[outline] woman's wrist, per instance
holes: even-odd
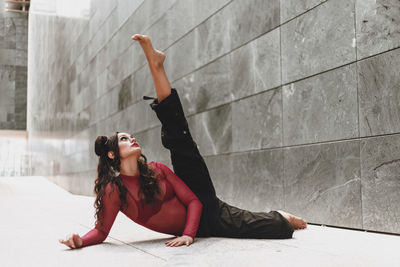
[[[192,236],[186,235],[181,235],[184,236],[189,237],[193,243],[194,239]]]

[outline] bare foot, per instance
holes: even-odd
[[[293,215],[289,213],[279,210],[277,211],[283,215],[291,224],[295,230],[298,229],[302,229],[307,228],[307,222],[306,222],[302,219],[299,217]]]
[[[164,53],[160,51],[153,48],[150,38],[146,35],[134,34],[131,38],[139,42],[144,52],[150,67],[158,67],[163,66],[163,63],[166,57]]]

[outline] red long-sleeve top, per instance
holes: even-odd
[[[131,176],[121,175],[122,181],[128,191],[126,197],[128,203],[128,207],[122,209],[122,203],[119,197],[119,190],[115,184],[113,191],[110,182],[105,189],[105,194],[102,200],[104,209],[103,226],[97,223],[95,227],[82,237],[83,242],[82,247],[100,243],[106,239],[120,209],[124,214],[135,222],[149,229],[159,232],[178,236],[183,235],[191,236],[193,240],[196,235],[200,220],[202,209],[202,204],[196,196],[182,180],[170,169],[165,165],[159,162],[150,162],[156,171],[161,191],[161,197],[152,205],[145,204],[144,200],[139,198],[138,193],[139,189],[138,176]]]

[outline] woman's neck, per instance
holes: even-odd
[[[127,158],[123,160],[121,160],[120,171],[120,172],[122,175],[133,176],[139,175],[139,170],[138,163],[137,159],[132,157],[133,158]]]

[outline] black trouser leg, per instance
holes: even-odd
[[[230,205],[220,200],[219,201],[220,212],[219,221],[219,229],[215,236],[228,237],[244,238],[267,239],[280,239],[291,238],[294,230],[290,223],[277,211],[263,212],[254,212],[238,208]]]
[[[210,236],[212,229],[205,229],[210,227],[217,218],[218,206],[215,189],[210,176],[206,165],[190,133],[187,121],[185,117],[179,97],[175,89],[173,87],[169,96],[159,103],[156,99],[150,106],[154,110],[162,125],[161,136],[163,146],[170,150],[172,164],[175,174],[184,181],[186,185],[190,188],[203,204],[202,220],[199,227],[198,236]]]

